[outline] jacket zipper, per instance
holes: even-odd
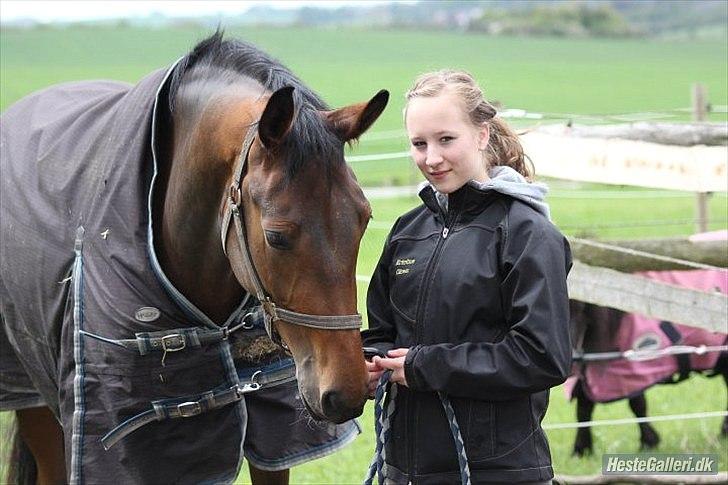
[[[453,211],[449,211],[444,219],[443,229],[440,234],[438,241],[425,271],[426,280],[418,298],[415,325],[415,331],[414,336],[415,342],[419,342],[421,337],[421,323],[424,316],[424,306],[425,296],[428,292],[432,279],[432,273],[438,261],[443,245],[449,234],[450,230],[458,220],[458,214],[453,215]],[[414,417],[419,410],[419,402],[415,399],[410,399],[410,404],[413,408],[412,412],[408,415],[405,433],[411,437],[408,449],[409,479],[409,483],[414,483],[415,475],[414,452],[417,431],[414,425]]]

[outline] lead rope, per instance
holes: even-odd
[[[386,452],[384,446],[388,438],[391,421],[391,416],[394,411],[394,399],[397,393],[397,385],[388,381],[393,371],[387,370],[381,375],[375,394],[374,412],[375,414],[375,435],[376,443],[374,456],[370,465],[364,485],[372,485],[373,479],[376,472],[380,484],[384,483],[383,477],[386,470]],[[385,393],[389,395],[389,400],[386,411],[384,413],[383,405]]]
[[[454,410],[446,394],[442,392],[438,392],[442,404],[448,419],[451,432],[455,443],[460,470],[461,484],[464,485],[470,485],[471,479],[467,456],[464,443],[455,414]]]
[[[384,372],[380,378],[375,394],[375,404],[374,402],[376,444],[374,456],[370,465],[364,485],[372,485],[376,473],[379,484],[384,484],[384,476],[386,472],[386,458],[385,445],[389,435],[392,415],[394,411],[397,386],[389,381],[393,371],[389,370]],[[463,439],[460,430],[453,408],[446,394],[437,392],[446,414],[457,452],[460,471],[461,485],[471,485],[471,479],[468,461]],[[388,396],[389,400],[385,412],[383,405],[385,392]]]

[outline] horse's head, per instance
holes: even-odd
[[[289,348],[295,359],[300,390],[305,403],[314,417],[339,423],[361,414],[366,397],[366,376],[358,328],[351,328],[352,315],[356,313],[356,262],[359,244],[371,214],[370,207],[351,170],[344,160],[344,143],[360,136],[380,115],[387,103],[389,93],[382,91],[368,102],[332,111],[321,111],[295,106],[292,88],[286,87],[257,102],[253,109],[259,112],[257,134],[250,132],[238,158],[246,161],[238,183],[231,173],[231,189],[244,223],[237,227],[232,223],[223,229],[223,240],[235,275],[245,289],[255,295],[262,289],[276,307],[311,316],[349,316],[348,329],[322,329],[296,323],[285,313],[271,325]],[[257,130],[255,124],[244,130]]]

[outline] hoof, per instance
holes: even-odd
[[[641,431],[641,450],[650,450],[656,448],[660,442],[660,438],[657,432],[651,427],[647,427]]]
[[[579,457],[591,456],[593,452],[592,446],[590,445],[574,445],[572,456]]]

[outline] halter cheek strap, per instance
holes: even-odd
[[[265,314],[264,320],[266,331],[271,339],[279,345],[283,345],[281,338],[273,327],[273,323],[279,320],[292,324],[320,329],[331,330],[360,329],[362,324],[362,318],[360,314],[346,315],[312,315],[295,312],[276,305],[265,290],[261,280],[253,262],[248,243],[244,219],[241,189],[242,180],[247,164],[252,144],[258,131],[258,122],[251,124],[243,143],[239,158],[236,164],[232,184],[225,203],[221,231],[221,240],[223,251],[227,256],[226,243],[227,235],[229,231],[231,220],[233,221],[238,242],[243,260],[242,269],[254,287],[255,295],[261,303]]]

